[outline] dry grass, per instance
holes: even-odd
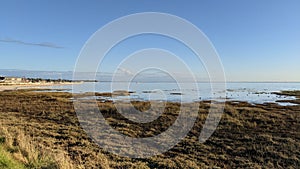
[[[1,137],[5,139],[2,146],[6,151],[10,152],[13,157],[18,161],[24,164],[25,168],[49,168],[53,169],[57,168],[66,169],[70,169],[75,168],[70,160],[66,154],[62,151],[56,150],[52,150],[52,149],[41,144],[37,141],[30,137],[24,134],[25,132],[20,129],[13,127],[3,127],[0,129],[1,133]]]
[[[74,97],[69,93],[59,92],[35,92],[26,90],[12,91],[0,92],[0,131],[5,140],[5,146],[11,153],[16,160],[30,167],[34,166],[38,168],[42,166],[57,168],[214,168],[297,168],[300,164],[300,114],[300,106],[285,107],[271,104],[258,105],[254,106],[244,102],[234,103],[228,102],[218,128],[209,140],[203,144],[199,143],[198,138],[209,109],[209,102],[198,103],[199,107],[198,118],[194,126],[186,138],[166,153],[147,159],[130,159],[117,156],[105,151],[92,142],[80,126],[70,98]],[[180,104],[174,103],[166,103],[164,112],[157,120],[147,123],[136,123],[125,118],[118,113],[113,103],[109,102],[99,103],[97,103],[107,121],[116,129],[132,137],[147,137],[159,134],[167,129],[177,119]],[[149,102],[132,102],[135,108],[141,111],[149,111]],[[133,111],[124,104],[123,109],[127,111]],[[195,111],[191,108],[186,111]]]

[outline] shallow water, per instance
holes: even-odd
[[[281,96],[271,93],[274,92],[278,92],[284,90],[300,90],[300,83],[226,83],[226,91],[220,90],[211,91],[211,83],[184,83],[180,84],[172,83],[138,83],[134,82],[134,83],[117,82],[113,83],[109,82],[97,82],[95,83],[89,83],[77,84],[74,88],[74,92],[78,93],[89,92],[110,92],[118,90],[124,90],[134,92],[127,96],[118,96],[110,99],[129,100],[154,100],[184,102],[189,102],[205,100],[213,100],[218,98],[223,97],[222,93],[226,92],[226,100],[246,101],[250,103],[258,104],[267,103],[276,103],[277,100],[292,100],[296,97],[286,96]],[[52,89],[72,89],[72,86],[53,86]],[[277,103],[282,105],[295,105],[290,103]],[[103,97],[103,99],[109,99],[104,97]]]

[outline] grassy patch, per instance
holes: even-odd
[[[15,159],[14,158],[10,152],[6,150],[4,146],[2,145],[4,144],[0,144],[0,168],[3,169],[25,169],[25,165]]]

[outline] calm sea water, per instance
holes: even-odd
[[[103,99],[110,99],[133,100],[156,100],[182,102],[189,102],[205,100],[213,100],[225,96],[227,100],[246,101],[252,103],[258,103],[258,104],[267,102],[274,103],[278,100],[288,100],[295,99],[295,97],[280,96],[272,93],[273,92],[278,92],[284,90],[300,90],[300,83],[227,83],[225,91],[218,90],[212,91],[210,83],[196,83],[198,84],[190,83],[177,84],[175,83],[137,83],[113,82],[115,83],[107,82],[99,82],[95,83],[87,83],[79,84],[74,87],[74,92],[78,93],[89,92],[111,92],[121,90],[131,91],[130,96],[122,96],[111,98],[107,98],[103,97]],[[72,89],[72,86],[54,86],[53,89]],[[289,103],[277,103],[283,105],[294,105]]]

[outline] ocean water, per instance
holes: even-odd
[[[225,90],[216,90],[212,91],[212,84],[208,83],[184,83],[180,84],[163,82],[164,83],[139,83],[113,82],[115,83],[107,82],[89,82],[87,83],[77,84],[73,86],[73,92],[77,93],[92,92],[110,92],[122,90],[129,91],[131,92],[129,96],[117,96],[112,98],[108,97],[99,97],[100,99],[115,100],[152,100],[163,101],[186,102],[190,102],[206,100],[215,100],[221,98],[226,98],[226,100],[235,101],[244,101],[255,104],[270,103],[277,103],[281,105],[295,105],[291,103],[275,102],[279,100],[292,100],[297,98],[289,96],[280,96],[272,93],[275,92],[279,92],[285,90],[300,90],[300,83],[226,83],[226,87]],[[72,84],[67,86],[53,86],[52,89],[67,89],[72,90]]]

